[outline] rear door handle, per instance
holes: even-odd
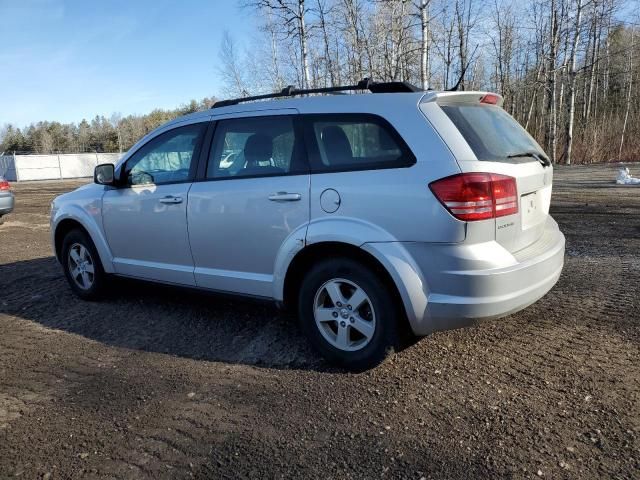
[[[280,192],[273,194],[269,195],[268,199],[271,201],[280,202],[284,202],[297,201],[301,200],[301,194],[297,193]]]
[[[179,204],[183,202],[182,197],[168,195],[160,199],[159,202],[165,204]]]

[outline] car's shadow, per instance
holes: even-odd
[[[60,267],[52,256],[0,265],[0,312],[36,322],[45,327],[62,330],[113,346],[167,354],[196,359],[272,367],[333,371],[310,346],[301,333],[295,318],[280,311],[268,303],[249,301],[184,289],[127,280],[116,280],[107,298],[99,302],[88,302],[80,300],[71,293]]]

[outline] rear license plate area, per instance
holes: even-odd
[[[537,191],[520,196],[520,205],[522,228],[524,230],[540,223],[544,219],[545,215],[540,196]]]

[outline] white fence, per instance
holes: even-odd
[[[8,155],[0,156],[0,175],[11,181],[42,180],[80,178],[93,176],[93,172],[96,165],[104,163],[116,163],[121,157],[123,153],[85,153],[81,154],[61,154],[39,155]]]

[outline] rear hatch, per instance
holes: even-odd
[[[447,92],[428,96],[420,108],[451,149],[463,173],[484,172],[512,177],[516,180],[518,209],[516,213],[476,223],[494,222],[494,239],[511,252],[516,252],[535,242],[542,236],[549,211],[553,174],[551,165],[542,149],[517,121],[501,108],[502,98],[497,95],[480,92]],[[474,222],[469,222],[469,226],[472,231]]]

